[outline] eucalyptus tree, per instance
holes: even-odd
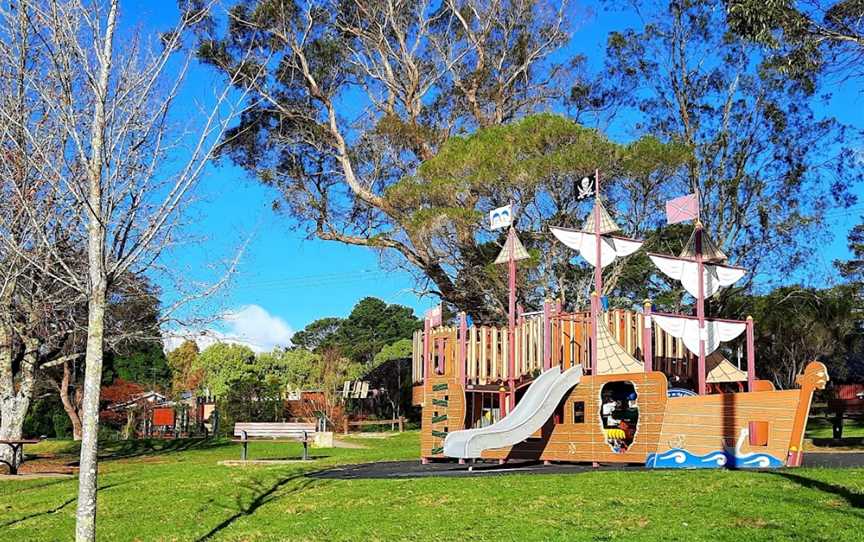
[[[859,0],[726,0],[727,16],[731,30],[738,35],[768,47],[769,52],[768,65],[799,81],[808,88],[813,88],[821,72],[827,71],[835,75],[861,77],[864,58],[864,4]]]
[[[805,88],[775,71],[760,65],[764,58],[761,48],[730,33],[723,3],[715,0],[673,1],[635,0],[628,5],[642,15],[643,24],[635,28],[612,32],[608,38],[606,70],[625,119],[639,133],[651,134],[663,140],[675,138],[694,152],[675,188],[680,193],[698,191],[701,198],[702,220],[711,235],[733,262],[751,269],[745,287],[760,274],[777,280],[810,264],[830,232],[822,226],[824,217],[834,209],[850,205],[854,200],[849,188],[862,179],[862,170],[849,147],[854,143],[852,131],[836,119],[818,112],[819,102]]]
[[[568,3],[540,0],[513,2],[502,0],[372,0],[318,0],[310,2],[261,0],[237,2],[230,8],[228,20],[200,25],[199,56],[224,74],[233,75],[250,42],[261,53],[255,60],[265,73],[250,88],[255,103],[228,134],[220,151],[282,192],[277,205],[302,230],[319,239],[367,247],[382,252],[428,281],[425,289],[466,310],[482,292],[469,293],[461,286],[437,244],[440,237],[414,227],[417,209],[390,194],[390,189],[401,180],[414,174],[419,163],[434,158],[449,137],[509,122],[565,97],[576,60],[555,55],[569,40]],[[507,203],[488,199],[468,190],[459,206],[469,212]],[[474,260],[484,248],[468,234],[458,240]],[[436,208],[442,222],[450,218]]]

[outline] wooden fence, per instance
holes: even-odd
[[[346,417],[343,422],[343,434],[348,434],[351,427],[363,427],[377,425],[390,425],[392,429],[398,426],[398,431],[403,433],[405,418],[401,416],[397,418],[385,420],[371,420],[349,421]]]

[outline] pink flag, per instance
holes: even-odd
[[[674,224],[690,220],[695,220],[698,216],[698,199],[696,194],[688,194],[666,202],[667,224]]]
[[[430,327],[437,327],[442,325],[442,305],[439,304],[435,307],[426,311],[425,317],[429,320]]]

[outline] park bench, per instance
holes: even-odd
[[[298,441],[303,443],[303,460],[308,460],[308,446],[310,439],[314,437],[316,427],[316,423],[262,422],[235,423],[234,430],[234,442],[242,443],[241,460],[247,460],[247,446],[251,439],[269,440],[278,442],[285,441]]]
[[[5,445],[10,447],[12,451],[11,463],[1,459],[0,462],[8,466],[10,475],[18,475],[18,469],[23,462],[23,448],[25,444],[35,444],[40,442],[40,440],[28,439],[24,439],[22,440],[0,440],[0,445]]]

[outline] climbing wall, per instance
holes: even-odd
[[[455,329],[444,328],[434,333],[429,355],[429,377],[425,379],[423,387],[421,439],[421,457],[425,459],[443,458],[443,443],[449,431],[462,429],[464,424],[465,408],[465,395],[461,380],[455,373],[455,363],[457,347]]]

